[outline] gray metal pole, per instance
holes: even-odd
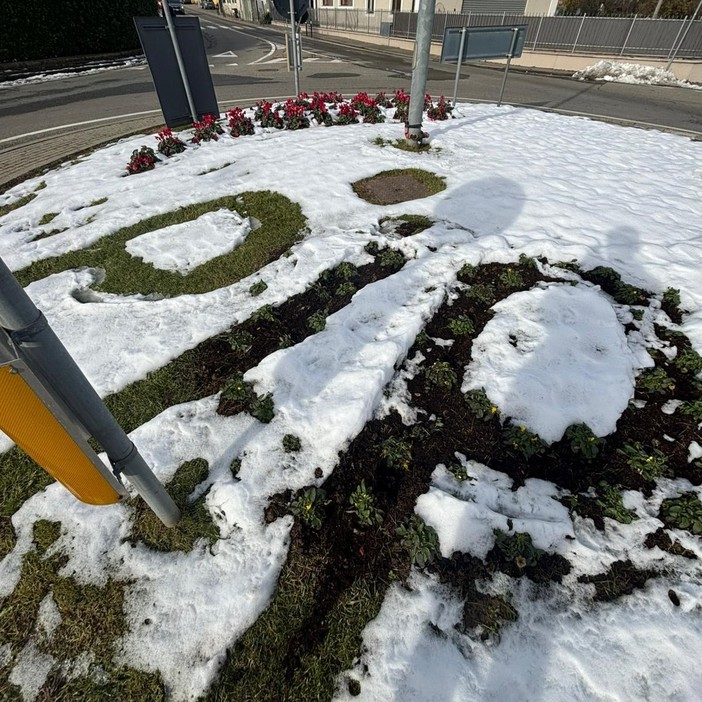
[[[670,58],[675,48],[678,39],[685,27],[685,23],[687,20],[688,16],[686,15],[680,25],[680,27],[672,44],[668,54],[666,58]]]
[[[463,57],[463,53],[465,44],[466,28],[464,25],[461,30],[461,36],[457,64],[454,86],[453,101],[452,103],[455,110],[457,100],[457,94]]]
[[[2,260],[0,258],[0,326],[6,330],[20,356],[40,379],[56,394],[57,398],[106,452],[116,474],[124,474],[149,506],[166,526],[173,527],[180,520],[180,511],[164,488],[151,471],[129,438],[117,423],[87,379],[51,328],[44,316],[36,307]]]
[[[533,50],[536,50],[538,39],[542,25],[544,17],[542,15],[539,22],[534,40],[533,46]]]
[[[195,106],[180,49],[172,16],[167,0],[162,0],[163,13],[167,24],[175,54],[179,70],[186,94],[187,99],[193,123],[198,121],[198,115]]]
[[[290,0],[289,4],[290,10],[291,38],[291,48],[293,55],[293,63],[295,93],[296,99],[300,92],[298,65],[298,49],[296,31],[296,22],[294,4],[294,0]]]
[[[585,20],[586,20],[587,14],[584,14],[581,21],[573,46],[571,54],[575,52],[578,40],[582,31]]]
[[[666,70],[669,70],[672,64],[675,59],[678,52],[683,43],[699,11],[702,6],[702,0],[700,0],[683,34],[667,64]]]
[[[620,56],[622,56],[626,48],[628,41],[630,37],[635,23],[637,18],[636,13],[633,18],[629,29],[624,41],[620,52]]]
[[[418,15],[413,68],[410,92],[410,102],[408,112],[408,121],[406,138],[408,145],[417,147],[421,144],[423,107],[426,88],[428,66],[435,10],[435,0],[420,0]]]
[[[507,79],[508,73],[512,58],[514,54],[516,46],[519,29],[513,28],[512,32],[513,32],[512,40],[508,57],[503,77],[500,94],[498,101],[497,106],[501,105]]]

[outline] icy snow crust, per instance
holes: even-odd
[[[262,305],[279,303],[308,287],[321,273],[343,261],[366,262],[363,246],[372,238],[381,239],[378,218],[409,213],[428,215],[436,224],[412,238],[389,241],[411,258],[400,272],[358,291],[349,306],[329,318],[326,329],[293,347],[276,352],[246,374],[259,392],[273,391],[277,416],[266,426],[247,416],[217,416],[217,396],[170,408],[132,433],[132,438],[161,480],[167,481],[184,461],[201,457],[209,462],[207,506],[221,533],[213,548],[196,547],[192,553],[156,553],[126,544],[130,516],[128,506],[88,507],[54,484],[30,499],[13,515],[17,546],[0,564],[0,596],[17,584],[24,554],[32,547],[32,525],[38,518],[62,521],[62,534],[55,546],[70,557],[61,574],[100,584],[110,577],[130,581],[125,604],[129,629],[118,647],[120,662],[160,672],[174,700],[190,700],[207,691],[229,648],[268,605],[287,552],[290,517],[265,525],[262,512],[272,493],[322,483],[334,469],[338,456],[383,403],[383,387],[392,379],[416,336],[450,290],[463,263],[512,262],[521,254],[615,267],[627,282],[660,292],[669,286],[679,287],[687,314],[682,329],[702,352],[702,256],[699,245],[702,217],[702,144],[674,136],[506,107],[462,106],[457,120],[425,125],[439,151],[423,155],[422,167],[446,178],[447,190],[429,198],[387,207],[370,205],[354,196],[350,183],[383,170],[417,166],[416,156],[372,144],[376,137],[397,138],[398,123],[270,133],[200,145],[159,164],[153,172],[122,178],[131,152],[154,137],[130,138],[12,189],[0,198],[5,205],[45,185],[31,202],[0,219],[0,255],[13,269],[87,245],[126,226],[184,205],[271,186],[301,205],[310,229],[291,253],[238,283],[206,294],[160,299],[93,293],[76,297],[102,275],[96,270],[67,271],[33,283],[28,291],[101,394],[116,392],[209,337],[247,318]],[[674,608],[658,582],[613,604],[592,606],[578,577],[630,556],[639,567],[662,557],[657,549],[641,554],[642,536],[661,525],[655,516],[662,499],[692,488],[683,481],[661,481],[651,498],[628,492],[625,502],[641,519],[628,526],[610,522],[602,533],[588,521],[570,519],[552,484],[531,480],[514,493],[506,476],[469,462],[470,481],[461,486],[439,465],[429,491],[418,500],[417,512],[437,529],[445,556],[457,549],[484,556],[508,518],[541,548],[562,553],[576,566],[563,583],[535,596],[529,584],[497,579],[484,587],[511,593],[520,619],[505,629],[501,642],[488,645],[455,633],[459,604],[427,575],[413,575],[411,592],[393,586],[379,616],[364,632],[365,654],[351,675],[363,680],[361,700],[588,700],[693,699],[702,682],[697,656],[702,626],[697,604],[702,594],[700,571],[681,558],[665,561],[682,606]],[[636,372],[646,365],[643,334],[625,339],[616,322],[622,312],[597,288],[553,286],[504,300],[488,333],[495,374],[531,371],[539,381],[514,385],[525,421],[551,439],[563,431],[566,397],[547,384],[559,353],[577,394],[577,417],[590,423],[609,404],[598,433],[611,432]],[[15,659],[12,677],[30,699],[50,663],[32,648]],[[190,250],[156,234],[148,239],[151,260],[193,266]],[[507,329],[527,331],[539,342],[523,348],[521,368],[511,360]],[[212,256],[237,224],[212,222],[197,235],[214,237]],[[466,372],[469,382],[487,373],[489,352],[481,354]],[[301,438],[301,452],[285,454],[280,441],[289,432]],[[499,405],[512,396],[501,378],[489,389]],[[683,546],[702,556],[699,540],[676,533]],[[260,279],[269,287],[254,298],[247,289]],[[584,374],[598,374],[608,367],[607,388]],[[232,458],[243,459],[237,480],[228,471]],[[47,227],[38,223],[47,212],[60,213]],[[67,231],[34,241],[47,228]],[[47,602],[42,625],[52,620]],[[340,680],[339,700],[347,697]]]

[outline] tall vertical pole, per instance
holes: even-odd
[[[176,58],[177,63],[185,91],[193,123],[198,121],[198,117],[181,53],[171,12],[167,0],[162,0],[162,6],[164,15],[170,35]]]
[[[453,101],[452,103],[455,110],[457,99],[457,94],[464,51],[466,32],[467,27],[463,26],[461,30],[461,36],[457,62],[456,72],[454,86]]]
[[[410,91],[410,102],[408,112],[408,122],[406,126],[406,138],[408,145],[416,147],[421,146],[422,128],[422,119],[428,67],[435,10],[435,0],[420,0],[419,9],[417,17],[417,27],[414,56],[414,61]]]
[[[629,29],[624,41],[620,52],[620,56],[623,55],[627,45],[629,39],[633,30],[633,28],[637,18],[637,14],[635,14],[633,18]]]
[[[575,40],[573,45],[572,52],[570,53],[574,53],[576,49],[577,43],[583,28],[585,21],[587,17],[587,14],[584,14],[581,21]]]
[[[300,93],[299,79],[297,34],[296,29],[296,18],[295,13],[294,0],[289,0],[290,14],[291,36],[291,48],[293,55],[292,65],[293,65],[294,76],[295,96],[297,97]]]
[[[512,39],[509,53],[502,82],[500,94],[498,101],[497,106],[500,106],[502,102],[504,92],[511,60],[515,52],[517,41],[519,29],[515,27],[512,30]]]
[[[102,401],[97,393],[51,328],[44,317],[0,258],[0,327],[5,329],[20,357],[29,367],[55,394],[57,398],[106,452],[115,473],[125,475],[145,501],[166,526],[173,527],[180,520],[180,511]]]
[[[670,58],[666,67],[666,70],[669,70],[672,64],[675,59],[677,54],[685,39],[699,11],[702,6],[702,0],[700,0],[683,34],[673,52]]]

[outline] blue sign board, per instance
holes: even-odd
[[[452,27],[445,30],[441,56],[441,62],[457,63],[461,44],[461,36],[465,30],[465,36],[461,63],[471,61],[495,58],[517,58],[521,56],[525,41],[528,25],[501,25],[503,26],[471,27]]]

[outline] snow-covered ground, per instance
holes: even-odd
[[[678,79],[672,71],[657,67],[633,63],[605,60],[601,60],[596,63],[585,68],[573,74],[574,78],[584,80],[616,82],[634,84],[647,84],[666,85],[698,89],[702,89],[702,86]]]
[[[234,641],[255,621],[270,600],[287,551],[290,516],[266,525],[261,516],[271,494],[322,482],[332,473],[341,452],[384,402],[383,389],[465,263],[514,262],[521,254],[616,268],[625,281],[660,293],[670,286],[679,288],[686,313],[682,329],[702,352],[702,144],[677,136],[508,107],[461,105],[455,120],[425,124],[435,150],[418,156],[374,143],[399,137],[399,123],[311,129],[298,132],[258,131],[255,136],[204,143],[158,164],[154,171],[123,178],[130,154],[142,144],[156,145],[152,136],[132,137],[14,188],[0,198],[1,206],[39,189],[31,202],[0,218],[0,255],[13,270],[91,243],[150,216],[237,192],[274,189],[301,205],[310,230],[291,252],[247,279],[210,293],[162,299],[96,293],[78,296],[101,275],[93,269],[67,271],[31,284],[27,290],[101,394],[116,392],[209,337],[308,287],[323,271],[345,261],[364,263],[369,239],[383,240],[378,218],[410,213],[430,216],[435,225],[411,238],[389,241],[411,259],[400,272],[358,291],[350,305],[328,319],[326,330],[266,358],[245,377],[275,398],[276,417],[265,426],[247,415],[219,417],[216,396],[170,408],[133,432],[132,438],[162,481],[168,480],[183,461],[201,457],[209,462],[207,506],[221,532],[215,547],[186,553],[157,553],[125,543],[129,510],[123,505],[95,508],[80,504],[57,483],[31,498],[13,515],[17,546],[0,564],[0,597],[15,588],[37,518],[61,521],[62,531],[56,546],[70,557],[61,574],[101,584],[109,577],[130,581],[125,606],[129,629],[118,647],[121,661],[138,669],[159,669],[175,700],[193,699],[207,690]],[[480,642],[455,631],[462,604],[432,576],[416,571],[407,587],[391,586],[380,614],[364,631],[365,653],[348,675],[362,680],[361,699],[388,702],[548,700],[696,700],[702,687],[702,575],[696,562],[640,547],[644,535],[659,528],[658,508],[665,497],[696,489],[684,481],[660,480],[652,497],[627,492],[625,502],[640,518],[628,526],[609,520],[602,532],[552,499],[556,487],[533,479],[514,492],[508,476],[468,461],[473,480],[458,487],[440,464],[415,509],[438,532],[444,556],[458,549],[482,558],[494,544],[493,529],[512,519],[542,548],[566,556],[575,567],[560,585],[538,586],[502,575],[483,585],[487,592],[507,595],[520,616],[496,641]],[[553,441],[572,422],[587,422],[601,435],[612,431],[632,392],[634,376],[648,363],[642,341],[625,336],[616,305],[599,289],[553,285],[505,299],[479,339],[462,389],[485,386],[498,405]],[[190,247],[191,226],[145,235],[129,243],[130,254],[183,273],[243,241],[254,223],[217,211],[194,225],[204,245]],[[371,205],[355,196],[350,183],[385,170],[419,166],[446,178],[446,190],[434,196],[390,206]],[[667,576],[613,603],[592,603],[592,586],[576,581],[626,557],[639,567],[665,562]],[[14,662],[11,679],[31,698],[51,668],[51,661],[31,643]],[[506,331],[518,325],[537,352],[515,354]],[[293,459],[280,448],[285,433],[299,436],[303,448]],[[532,364],[532,384],[512,385],[519,362]],[[55,628],[57,612],[49,601],[41,611],[39,627]],[[680,531],[674,536],[702,558],[700,540]],[[262,278],[269,287],[254,298],[248,288]],[[237,455],[243,462],[235,482],[228,467]],[[66,231],[37,241],[36,235],[55,228]],[[670,603],[668,588],[679,594],[680,607]],[[48,225],[39,224],[46,213],[59,213]],[[340,684],[338,700],[351,698]]]

